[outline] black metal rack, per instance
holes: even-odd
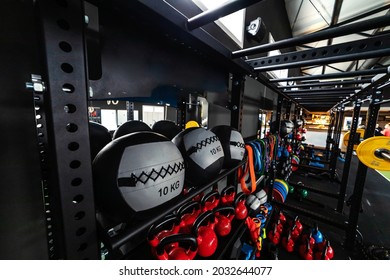
[[[332,151],[330,161],[330,176],[334,179],[344,107],[349,101],[359,102],[358,98],[367,92],[372,92],[373,96],[370,109],[365,138],[372,136],[379,108],[386,100],[382,101],[381,85],[389,79],[389,69],[385,67],[336,74],[318,75],[280,79],[269,79],[263,72],[276,69],[288,69],[302,66],[317,65],[390,55],[390,37],[388,33],[379,34],[367,39],[304,51],[284,53],[271,58],[261,56],[265,52],[381,27],[389,25],[390,19],[388,15],[347,25],[341,24],[315,33],[241,50],[230,50],[201,27],[222,16],[261,1],[248,0],[244,1],[233,0],[215,10],[192,17],[187,17],[166,1],[145,0],[129,1],[116,0],[101,5],[112,5],[118,13],[122,8],[137,20],[143,20],[146,33],[157,29],[177,45],[187,48],[186,55],[197,55],[210,60],[209,66],[218,65],[216,72],[220,71],[224,74],[233,74],[231,105],[231,125],[241,131],[242,124],[245,76],[252,77],[278,95],[276,118],[276,124],[280,123],[283,98],[298,107],[308,110],[331,110],[333,126],[328,129],[327,151]],[[92,54],[86,45],[86,22],[84,1],[75,0],[61,1],[40,0],[32,1],[34,5],[29,12],[35,16],[40,25],[39,41],[43,47],[39,54],[43,67],[36,67],[42,74],[43,93],[33,86],[37,104],[43,105],[40,112],[41,120],[37,122],[45,127],[37,131],[40,147],[36,151],[46,155],[41,158],[41,182],[44,189],[46,207],[47,237],[51,257],[62,259],[100,259],[95,212],[89,141],[87,104],[92,88],[98,83],[89,78],[92,69],[88,63]],[[367,167],[360,164],[348,223],[348,240],[354,240]],[[109,240],[110,248],[117,248],[174,209],[172,208],[126,233]],[[318,79],[341,78],[354,76],[355,80],[328,82],[313,82],[297,85],[298,90],[294,91],[274,84],[283,81],[312,81]],[[347,152],[337,210],[342,211],[345,189],[352,150],[349,144]],[[236,168],[223,173],[208,185],[201,188],[191,195],[195,195],[236,170]],[[369,79],[357,80],[364,76],[370,77],[380,73],[385,74],[373,79],[368,87],[364,85]],[[114,93],[113,97],[128,97],[131,93]],[[356,109],[351,137],[355,137],[356,121]],[[98,96],[102,99],[109,99],[105,92]],[[258,57],[242,58],[250,55],[260,55]],[[186,197],[180,204],[192,198]],[[153,26],[150,21],[159,22]],[[42,93],[44,98],[38,99]],[[354,90],[360,90],[356,95]]]
[[[159,221],[169,214],[173,213],[181,206],[187,202],[192,200],[196,196],[211,188],[222,179],[236,171],[243,164],[245,164],[245,160],[235,167],[228,170],[222,172],[213,180],[204,186],[198,187],[192,191],[188,195],[184,197],[179,199],[174,205],[165,209],[161,212],[157,214],[152,218],[147,220],[148,221],[141,222],[126,231],[115,236],[111,237],[107,235],[105,239],[107,243],[105,244],[109,250],[113,250],[117,249],[124,244],[139,234],[148,230],[151,225]]]

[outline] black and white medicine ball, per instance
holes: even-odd
[[[227,169],[233,167],[243,160],[245,152],[245,144],[242,136],[240,132],[233,128],[229,126],[225,125],[220,125],[212,128],[211,131],[218,136],[223,148],[224,152],[224,161],[223,168]]]
[[[185,182],[190,186],[200,186],[209,182],[218,175],[222,168],[224,159],[224,152],[221,143],[216,135],[209,130],[199,127],[192,127],[181,132],[172,139],[172,142],[178,147],[182,154],[186,165]]]
[[[93,176],[97,203],[102,212],[107,213],[108,216],[127,220],[132,218],[143,219],[150,218],[150,215],[155,215],[159,208],[169,205],[171,201],[181,193],[184,185],[185,166],[183,158],[177,147],[163,135],[153,132],[148,132],[135,132],[115,139],[101,150],[93,162]]]

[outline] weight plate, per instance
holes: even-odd
[[[368,167],[377,170],[386,171],[390,171],[390,161],[380,155],[386,152],[390,157],[390,138],[385,136],[375,136],[377,137],[372,137],[365,140],[359,144],[356,150],[357,155],[360,161]]]
[[[284,186],[279,182],[275,182],[274,185],[274,189],[278,190],[280,192],[283,197],[283,202],[286,199],[287,193]]]
[[[344,146],[346,146],[347,148],[350,136],[350,131],[346,132],[343,138],[343,142]],[[363,138],[364,136],[365,130],[363,129],[357,129],[356,133],[360,133],[360,138]],[[353,149],[356,150],[358,146],[359,145],[355,144]]]
[[[275,181],[281,184],[282,188],[283,187],[286,192],[287,194],[289,189],[289,188],[287,183],[283,180],[279,179],[276,179]]]
[[[284,203],[284,199],[282,195],[278,190],[274,188],[273,191],[273,196],[275,200],[280,202]]]

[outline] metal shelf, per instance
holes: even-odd
[[[246,160],[244,160],[239,164],[231,169],[222,171],[216,178],[206,185],[195,189],[189,195],[184,198],[179,199],[174,205],[167,208],[163,211],[157,214],[152,218],[138,224],[122,232],[117,235],[112,237],[106,236],[106,240],[108,244],[105,244],[109,250],[113,250],[117,249],[141,233],[147,231],[150,226],[155,223],[162,219],[169,214],[172,213],[181,206],[192,199],[194,197],[200,194],[211,187],[230,174],[236,171],[241,165],[245,164]]]

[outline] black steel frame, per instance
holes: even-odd
[[[359,161],[355,183],[355,184],[351,198],[351,204],[349,217],[348,222],[348,228],[346,232],[346,242],[345,244],[348,249],[353,249],[355,245],[357,234],[358,220],[360,212],[364,188],[368,167]],[[383,95],[382,91],[374,88],[372,94],[372,99],[367,113],[366,126],[364,137],[366,139],[374,136],[375,127],[376,125],[380,108],[380,103],[383,99]]]
[[[63,3],[47,0],[40,0],[38,5],[42,21],[43,42],[45,51],[46,71],[44,78],[47,82],[47,91],[45,95],[45,107],[48,136],[48,155],[50,168],[47,185],[55,202],[51,206],[57,208],[53,211],[56,215],[53,219],[59,221],[56,234],[57,238],[55,255],[60,259],[100,259],[97,236],[92,177],[91,158],[90,154],[87,103],[88,90],[85,60],[86,62],[83,28],[84,22],[83,1],[68,1],[65,6]]]
[[[56,230],[58,236],[56,257],[68,259],[100,259],[97,236],[93,192],[87,111],[88,82],[83,29],[84,21],[83,2],[78,0],[64,2],[60,1],[40,0],[37,4],[42,17],[43,43],[45,50],[46,72],[43,78],[47,83],[47,91],[45,98],[45,105],[48,139],[48,157],[50,168],[47,183],[52,192],[55,210],[53,218],[58,219],[61,223]],[[291,99],[287,92],[281,92],[262,75],[256,72],[274,69],[289,68],[307,65],[323,64],[356,59],[376,57],[390,54],[390,38],[387,34],[353,42],[286,54],[270,58],[259,58],[252,60],[231,59],[243,56],[315,41],[385,26],[390,23],[390,16],[385,16],[366,21],[328,29],[296,39],[286,40],[247,50],[236,51],[232,53],[219,42],[202,29],[198,28],[212,19],[190,24],[186,17],[169,5],[151,0],[138,0],[138,4],[152,11],[158,16],[176,26],[185,40],[198,43],[212,55],[216,56],[234,73],[233,82],[238,82],[234,91],[234,103],[237,107],[237,113],[232,113],[232,125],[241,128],[243,81],[244,75],[254,75],[257,80],[273,90],[278,94],[276,122],[280,124],[282,102],[284,98]],[[367,168],[360,163],[351,208],[347,232],[348,246],[352,247],[356,234],[357,221]],[[382,95],[381,91],[375,91],[370,108],[365,138],[372,136],[381,102]],[[332,163],[334,163],[339,142],[343,111],[343,107],[339,103],[333,133]],[[366,75],[388,72],[382,69],[357,72],[347,73],[333,74],[333,77],[352,77],[358,75]],[[143,225],[124,237],[113,241],[113,248],[117,247],[139,231],[145,229],[147,225]],[[304,80],[315,79],[313,77],[293,78],[288,80]],[[294,62],[281,64],[284,58]],[[254,63],[268,65],[260,68]],[[258,1],[245,1],[247,5]],[[331,77],[331,75],[324,75],[317,78]],[[275,79],[270,82],[280,81],[282,79]],[[297,62],[299,55],[302,62]],[[346,227],[338,224],[342,228]]]
[[[360,99],[357,99],[354,103],[354,107],[351,126],[350,131],[350,136],[345,155],[345,159],[342,176],[340,190],[340,194],[337,206],[337,211],[342,213],[343,209],[346,192],[348,181],[351,162],[354,146],[356,144],[355,137],[358,126],[358,124],[362,103]]]
[[[287,69],[305,66],[330,64],[331,63],[342,62],[354,60],[385,56],[390,54],[390,35],[380,35],[367,39],[365,39],[318,48],[314,49],[292,52],[275,56],[269,57],[258,58],[246,60],[249,65],[253,67],[255,71],[269,71],[281,69]]]

